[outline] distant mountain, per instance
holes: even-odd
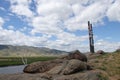
[[[54,49],[51,49],[43,47],[39,47],[25,46],[19,46],[5,45],[0,45],[0,56],[35,56],[48,55],[48,56],[53,55],[62,55],[67,54],[67,52]]]

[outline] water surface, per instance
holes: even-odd
[[[22,73],[25,66],[26,65],[22,65],[18,66],[12,66],[4,67],[0,67],[0,74],[9,74],[18,73]]]

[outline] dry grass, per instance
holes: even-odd
[[[89,65],[90,63],[93,67],[94,66],[95,69],[99,69],[105,71],[111,79],[112,80],[120,80],[120,52],[116,52],[112,53],[108,53],[101,55],[95,55],[97,56],[89,60]]]

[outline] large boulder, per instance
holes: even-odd
[[[114,52],[120,52],[120,48],[119,48]]]
[[[49,61],[45,61],[41,62],[43,61],[34,62],[30,64],[29,64],[25,67],[23,71],[26,73],[43,73],[50,70],[51,69],[57,65],[61,64],[62,62],[63,64],[63,60],[61,59],[58,59]]]
[[[99,54],[103,54],[106,53],[102,50],[99,50],[95,53]]]
[[[67,75],[71,74],[85,70],[87,70],[87,64],[86,63],[76,59],[71,59],[73,60],[69,60],[68,63],[64,68],[62,72],[62,74]]]
[[[87,57],[78,50],[76,50],[71,52],[64,58],[69,60],[72,59],[76,59],[80,60],[84,62],[87,62]]]
[[[84,70],[89,70],[90,68],[89,69],[90,65],[89,67],[86,63],[76,59],[73,59],[66,61],[60,65],[56,66],[47,72],[49,74],[53,74],[51,75],[58,74],[67,75],[72,74],[83,71]]]
[[[26,73],[43,73],[50,70],[56,66],[61,65],[59,64],[63,64],[65,66],[63,63],[67,64],[65,62],[69,60],[71,61],[71,59],[77,59],[74,61],[78,60],[76,61],[80,62],[81,65],[83,63],[79,61],[82,61],[87,62],[87,57],[83,54],[81,53],[77,50],[73,52],[69,52],[71,53],[65,57],[64,58],[66,59],[61,59],[61,58],[53,60],[47,61],[40,61],[29,64],[25,67],[23,71]]]
[[[50,70],[47,72],[45,73],[54,75],[57,74],[61,74],[63,70],[66,66],[68,64],[68,60],[65,61],[61,64],[54,67]]]

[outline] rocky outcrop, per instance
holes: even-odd
[[[84,62],[87,62],[87,57],[78,50],[74,50],[76,51],[68,52],[70,53],[66,56],[62,58],[64,59],[68,59],[68,60],[72,59],[76,59],[80,60]]]
[[[99,50],[95,53],[98,54],[103,54],[106,53],[102,50]]]
[[[71,59],[73,60],[69,60],[67,65],[65,67],[62,72],[64,75],[72,74],[80,71],[87,70],[87,64],[81,61],[76,59]]]
[[[44,61],[35,62],[28,65],[24,68],[23,72],[28,73],[42,73],[48,71],[54,67],[64,62],[62,59],[55,59],[57,60]]]
[[[86,63],[76,59],[66,60],[62,61],[64,60],[58,60],[60,59],[53,61],[38,62],[35,62],[26,66],[23,71],[26,73],[42,73],[46,72],[50,74],[65,74],[66,75],[80,71],[87,70],[89,69],[87,68],[88,66]]]
[[[87,65],[86,63],[76,59],[71,59],[73,60],[66,61],[62,64],[53,68],[49,71],[46,73],[51,74],[58,74],[67,75],[79,72],[84,70],[88,70]]]
[[[63,66],[66,66],[68,60],[69,64],[68,66],[70,66],[71,63],[71,66],[75,66],[74,67],[78,66],[77,64],[79,64],[80,67],[81,66],[84,64],[82,63],[87,61],[87,58],[84,54],[80,53],[77,49],[76,51],[70,52],[70,54],[62,58],[57,59],[48,61],[40,62],[42,61],[32,63],[26,66],[23,71],[26,73],[43,73],[52,69],[53,67],[57,66],[61,67],[59,66],[66,68]],[[73,60],[74,61],[73,63],[72,61],[72,59],[76,59],[77,60]],[[68,73],[64,73],[66,74],[70,74],[69,71]],[[75,62],[76,61],[76,63]]]
[[[114,52],[120,52],[120,48],[119,48]]]

